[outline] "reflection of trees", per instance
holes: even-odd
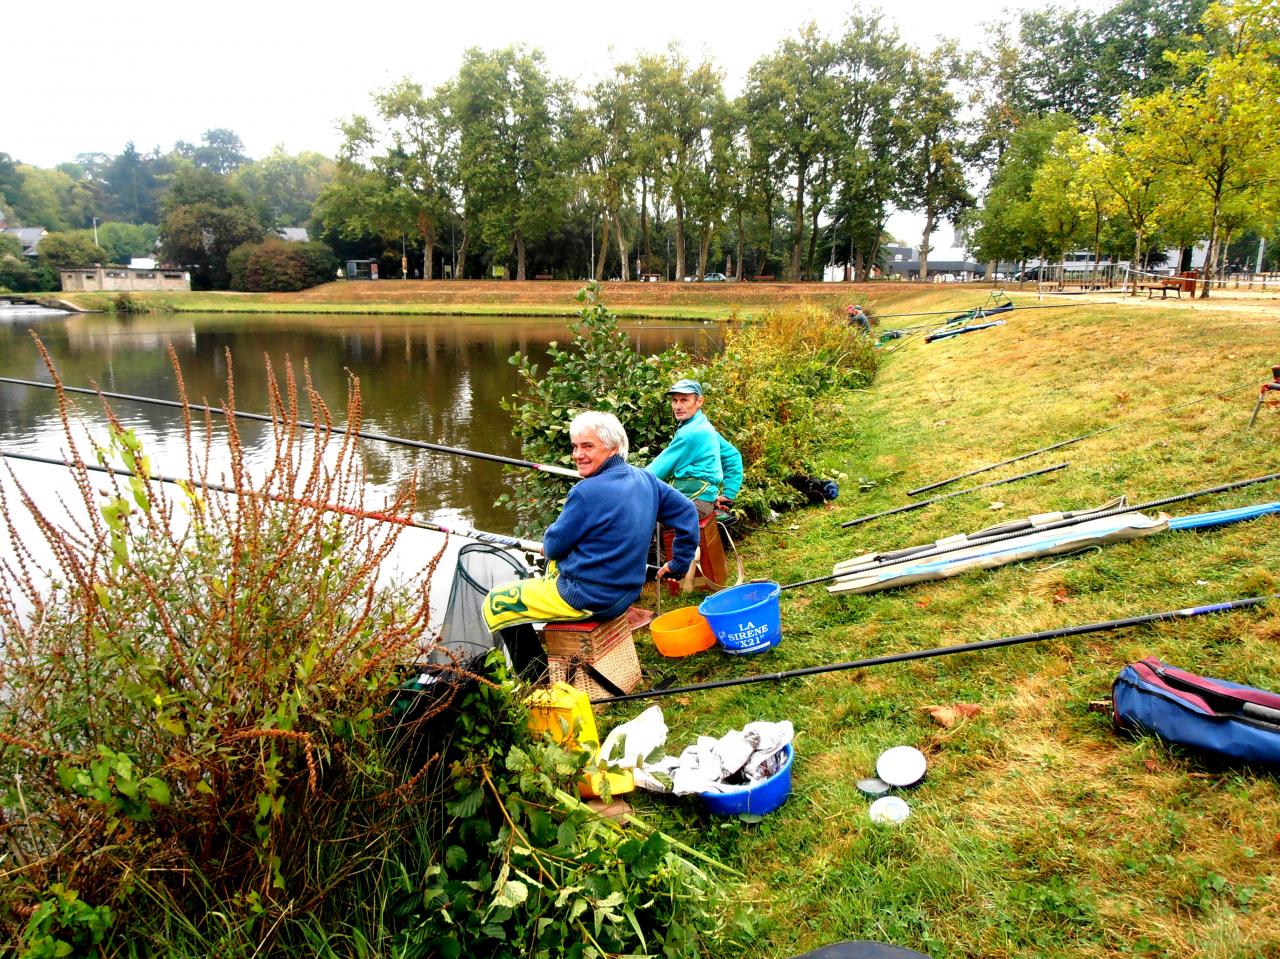
[[[190,401],[218,406],[225,396],[226,350],[230,349],[240,410],[266,412],[266,353],[279,376],[288,357],[301,379],[303,363],[337,423],[344,419],[348,374],[359,377],[365,429],[452,446],[519,457],[520,451],[499,401],[516,389],[516,371],[506,360],[518,349],[544,363],[547,343],[569,338],[563,321],[457,318],[315,317],[81,317],[36,326],[68,385],[98,384],[111,391],[169,399],[177,394],[166,351],[170,342],[179,356]],[[388,487],[417,471],[419,510],[466,519],[483,528],[508,529],[514,519],[492,506],[509,485],[499,464],[373,442],[363,444],[370,481]],[[0,443],[21,443],[47,429],[55,408],[53,392],[0,385]],[[0,374],[27,379],[47,378],[25,326],[0,327]],[[705,326],[678,328],[669,323],[648,328],[638,325],[631,332],[641,352],[654,353],[678,341],[693,351],[707,349]],[[182,426],[175,410],[116,402],[117,410],[144,435],[175,438]],[[263,446],[269,426],[241,420],[239,430],[248,450]],[[180,473],[184,464],[156,463],[161,472]],[[97,408],[87,398],[76,402],[85,411]],[[304,419],[314,415],[303,399]]]

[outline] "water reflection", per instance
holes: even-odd
[[[224,398],[228,358],[234,369],[238,409],[266,411],[268,355],[279,383],[288,360],[299,378],[308,377],[337,420],[345,418],[349,376],[359,379],[366,430],[517,457],[521,454],[499,401],[518,387],[516,371],[507,358],[519,349],[545,366],[547,344],[568,339],[566,321],[511,318],[342,316],[246,316],[152,315],[130,316],[81,315],[67,318],[16,320],[0,326],[0,375],[28,379],[48,379],[29,332],[38,332],[66,383],[85,386],[94,381],[108,391],[171,399],[178,395],[167,353],[171,347],[180,359],[189,399],[218,406]],[[373,491],[386,493],[417,471],[417,508],[434,521],[508,532],[514,517],[493,504],[507,486],[501,466],[487,462],[366,441],[362,446]],[[57,457],[65,448],[51,391],[0,384],[0,446]],[[116,402],[121,419],[140,434],[160,472],[182,476],[185,466],[181,420],[174,409]],[[704,353],[719,348],[719,329],[709,324],[661,322],[626,325],[639,350],[652,354],[677,341],[693,352]],[[241,421],[238,427],[251,462],[265,460],[270,448],[270,425]],[[104,435],[95,400],[77,400],[92,433]],[[320,415],[304,404],[304,419]]]

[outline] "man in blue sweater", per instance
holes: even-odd
[[[483,612],[491,632],[522,623],[616,618],[638,598],[646,578],[647,551],[657,522],[676,530],[671,559],[657,572],[657,578],[684,576],[692,561],[698,541],[697,512],[687,499],[648,473],[625,463],[630,446],[624,429],[614,414],[587,411],[574,419],[570,426],[574,462],[583,480],[571,488],[560,517],[544,532],[543,551],[550,562],[545,576],[507,583],[489,590]]]
[[[691,379],[681,379],[667,393],[677,425],[675,436],[669,446],[645,468],[660,480],[671,482],[673,487],[693,500],[701,517],[720,507],[731,507],[738,494],[743,480],[743,462],[740,452],[719,434],[702,412],[704,398],[701,384]]]

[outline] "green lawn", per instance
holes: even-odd
[[[1280,804],[1274,776],[1250,769],[1222,770],[1149,738],[1122,738],[1089,702],[1105,699],[1122,665],[1151,654],[1192,671],[1280,690],[1280,605],[1263,609],[869,669],[660,699],[675,747],[759,719],[792,719],[797,729],[794,793],[786,805],[757,824],[707,818],[689,801],[635,798],[641,812],[752,877],[739,896],[755,907],[759,957],[783,957],[841,939],[881,939],[941,957],[1142,956],[1280,956]],[[1039,512],[1092,506],[1123,492],[1138,502],[1275,471],[1280,406],[1265,407],[1252,431],[1245,428],[1260,385],[1276,361],[1274,316],[1216,309],[1212,301],[1195,307],[1084,304],[1068,309],[1014,311],[1005,326],[927,345],[918,336],[887,357],[871,391],[853,394],[829,433],[826,468],[845,475],[837,508],[795,511],[743,538],[747,574],[789,583],[829,572],[833,563],[871,550],[909,545]],[[834,597],[819,584],[782,593],[783,642],[774,652],[734,659],[713,650],[685,660],[662,660],[646,637],[640,643],[648,675],[673,674],[681,683],[782,670],[1103,620],[1277,591],[1280,520],[1275,516],[1207,532],[1180,532],[862,597]],[[908,502],[907,489],[1117,422],[1119,430],[946,487],[929,496],[1068,460],[1068,469],[845,530],[836,522]],[[930,759],[927,780],[905,794],[913,813],[901,827],[873,826],[855,782],[872,774],[878,753],[900,743],[919,747]],[[925,291],[875,305],[880,314],[977,305],[973,291]],[[1275,483],[1171,506],[1180,515],[1279,499]],[[933,723],[924,707],[964,702],[979,705],[981,713],[948,729]],[[606,729],[640,711],[642,703],[604,713]],[[1228,394],[1161,414],[1162,408],[1225,390]],[[928,318],[885,319],[887,326],[927,323]]]

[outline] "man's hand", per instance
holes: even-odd
[[[721,495],[716,498],[714,504],[715,508],[728,510],[733,508],[735,502],[734,499]]]
[[[665,577],[672,575],[668,562],[658,569],[655,575],[655,580],[660,581]]]

